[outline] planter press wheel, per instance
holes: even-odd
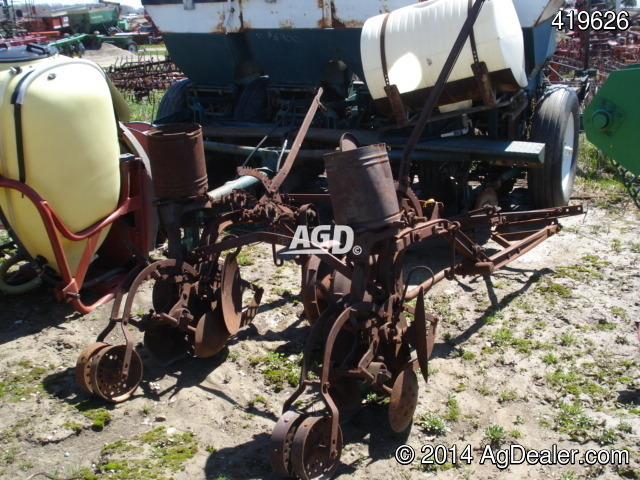
[[[541,168],[531,168],[528,173],[528,184],[534,208],[547,208],[568,205],[577,169],[578,138],[579,130],[579,102],[576,94],[571,88],[563,86],[549,88],[538,105],[533,122],[531,140],[546,144],[544,164]]]
[[[77,385],[84,391],[88,393],[94,393],[92,385],[90,382],[90,371],[94,358],[99,351],[110,345],[104,342],[94,342],[86,347],[84,351],[80,355],[77,360],[75,370],[75,380]]]
[[[302,480],[329,480],[335,475],[340,463],[340,455],[342,448],[342,432],[338,425],[337,454],[332,458],[330,454],[331,431],[332,419],[328,416],[320,417],[307,417],[298,428],[293,439],[291,454],[291,461],[294,473]]]
[[[114,403],[121,402],[129,398],[137,388],[142,378],[142,363],[140,358],[136,351],[132,349],[130,363],[128,366],[128,375],[124,378],[122,370],[124,365],[126,349],[126,345],[118,345],[104,348],[96,354],[91,365],[89,379],[93,393],[106,400]]]
[[[288,477],[292,476],[293,472],[291,461],[291,451],[295,435],[299,426],[308,415],[289,410],[283,414],[276,424],[271,436],[269,448],[269,453],[270,463],[275,473],[279,475]]]
[[[388,409],[388,417],[390,425],[393,431],[397,433],[403,432],[411,424],[417,404],[419,389],[417,377],[413,369],[409,366],[397,376],[394,382],[390,401]]]

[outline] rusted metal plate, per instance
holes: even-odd
[[[406,369],[399,374],[394,383],[388,410],[388,416],[391,428],[396,432],[402,432],[410,425],[417,405],[418,395],[419,390],[417,377],[415,373],[412,369]]]

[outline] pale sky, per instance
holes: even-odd
[[[76,5],[99,3],[98,0],[87,0],[85,3],[81,0],[32,0],[34,4],[49,4],[53,5],[57,4],[61,4],[65,6]],[[123,5],[127,5],[136,8],[142,8],[141,1],[139,0],[115,0],[119,3]],[[22,3],[20,0],[14,0],[14,4],[16,8]]]

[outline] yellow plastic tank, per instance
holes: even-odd
[[[0,49],[0,174],[6,178],[22,181],[49,203],[70,231],[78,233],[113,212],[117,207],[120,189],[118,133],[111,94],[104,72],[92,62],[60,56],[48,49],[31,46]],[[60,271],[42,220],[32,202],[16,190],[3,188],[0,192],[0,208],[18,240],[31,257],[42,256],[51,268]],[[73,242],[61,237],[63,248],[73,275],[76,271],[87,241]],[[101,234],[101,242],[109,231],[106,227]]]

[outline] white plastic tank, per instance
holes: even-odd
[[[105,75],[101,68],[91,62],[51,54],[40,47],[31,46],[0,50],[0,174],[5,178],[22,181],[37,192],[54,210],[70,231],[78,233],[110,214],[117,208],[120,190],[119,158],[120,150],[113,101]],[[0,191],[0,207],[18,240],[31,257],[42,256],[54,270],[60,271],[40,215],[31,201],[17,190],[6,188]],[[60,237],[71,270],[74,275],[87,241],[73,242]],[[100,241],[105,237],[109,229],[102,230]]]
[[[378,106],[383,108],[387,104],[381,50],[381,38],[384,19],[388,15],[384,36],[384,44],[389,83],[397,86],[407,106],[417,109],[422,107],[430,90],[436,81],[470,10],[470,0],[429,0],[370,18],[364,25],[361,37],[361,52],[366,84]],[[486,63],[492,83],[497,92],[514,91],[527,85],[522,31],[512,0],[491,0],[484,4],[473,28],[479,60]],[[439,105],[449,105],[481,98],[471,68],[474,61],[471,43],[467,41],[450,76],[449,81],[441,96]]]

